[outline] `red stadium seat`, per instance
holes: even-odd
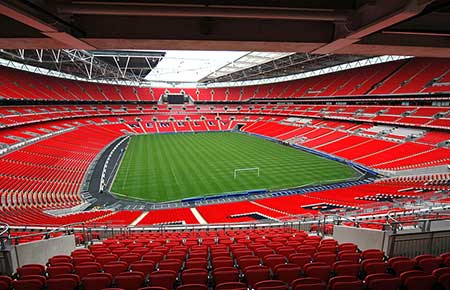
[[[167,289],[172,289],[176,281],[177,275],[177,273],[173,271],[169,270],[161,270],[159,271],[155,271],[150,274],[150,278],[151,284],[152,286],[156,286],[163,287]]]
[[[36,264],[30,264],[17,268],[17,272],[20,278],[21,277],[22,277],[30,275],[44,275],[45,269],[46,268],[42,265]]]
[[[200,284],[187,284],[189,285],[184,285],[177,287],[177,290],[208,290],[208,287],[206,285]]]
[[[72,257],[67,255],[57,255],[50,258],[49,257],[48,264],[51,265],[58,263],[70,263],[72,261]]]
[[[239,282],[225,282],[227,283],[223,283],[216,285],[215,290],[246,290],[248,289],[246,284]]]
[[[323,281],[317,278],[314,278],[309,277],[305,278],[301,278],[297,279],[292,282],[292,289],[295,290],[326,290],[327,286],[327,284]]]
[[[310,263],[312,260],[311,256],[306,254],[296,253],[298,254],[293,254],[289,256],[289,261],[303,268],[304,265]]]
[[[206,258],[190,258],[186,261],[185,266],[186,269],[195,268],[201,268],[206,269],[208,265]]]
[[[268,267],[266,266],[260,265],[256,265],[258,266],[250,266],[245,269],[244,274],[247,280],[247,282],[252,288],[258,282],[271,279],[270,278],[270,271]]]
[[[144,274],[141,272],[125,272],[118,274],[115,278],[115,282],[116,286],[125,290],[136,290],[140,288],[143,285],[145,278]]]
[[[47,273],[50,279],[60,274],[67,274],[72,273],[74,268],[72,264],[68,263],[61,263],[56,266],[51,266],[47,268]]]
[[[126,262],[122,261],[115,261],[111,262],[108,262],[102,266],[105,273],[109,273],[114,277],[119,274],[123,272],[126,272],[128,268],[128,264]]]
[[[336,282],[332,288],[330,289],[333,290],[346,290],[350,289],[355,290],[362,290],[364,285],[363,286],[363,282],[358,280],[359,281],[343,282]]]
[[[213,275],[216,285],[218,284],[222,284],[228,282],[238,282],[239,280],[239,272],[236,268],[232,267],[221,267],[219,268],[215,268],[213,271]]]
[[[49,290],[74,290],[78,285],[74,279],[66,278],[52,278],[47,281],[47,286]]]
[[[363,261],[362,261],[361,265],[364,272],[367,275],[379,273],[386,273],[388,268],[388,264],[384,262],[377,259],[368,259]]]
[[[44,284],[42,282],[42,281],[36,279],[32,279],[30,280],[22,280],[12,281],[11,285],[14,290],[41,290],[44,286]]]
[[[165,259],[167,260],[160,261],[158,265],[159,270],[169,270],[174,271],[177,273],[178,273],[181,267],[183,262],[181,260],[177,259]]]
[[[144,273],[144,275],[148,275],[154,271],[154,264],[150,261],[139,261],[132,263],[130,266],[130,270]]]
[[[324,265],[319,262],[315,262],[305,265],[304,270],[304,272],[308,277],[317,278],[325,282],[327,282],[330,276],[331,272],[331,267],[327,265]]]
[[[440,285],[446,290],[450,290],[450,273],[446,273],[439,276],[438,280],[439,284]]]
[[[301,273],[301,267],[297,265],[292,263],[287,263],[289,264],[282,264],[275,266],[274,270],[273,270],[276,277],[280,280],[288,284],[291,284],[291,282],[299,277]]]
[[[82,278],[88,275],[88,274],[100,272],[101,268],[101,266],[99,263],[93,262],[86,262],[74,267],[75,268],[75,272],[80,276],[78,277]]]
[[[200,284],[207,285],[208,281],[208,272],[206,269],[198,268],[190,268],[192,269],[187,269],[182,272],[182,278],[183,284]]]
[[[266,281],[261,281],[255,284],[254,287],[255,290],[272,290],[270,289],[277,290],[288,290],[288,286],[285,282],[278,280],[264,280]]]
[[[368,250],[364,250],[361,255],[363,259],[376,259],[383,260],[384,258],[384,252],[380,250],[376,249],[366,249]]]
[[[443,261],[442,258],[438,257],[429,257],[431,258],[426,258],[422,259],[417,263],[420,268],[425,272],[429,274],[431,274],[435,269],[439,268]]]
[[[265,265],[266,265],[271,269],[273,270],[276,265],[278,265],[286,263],[286,257],[280,254],[271,254],[263,257],[263,261]]]
[[[84,290],[101,290],[101,289],[110,287],[112,283],[113,279],[111,274],[105,273],[94,273],[88,275],[82,279],[82,283]]]

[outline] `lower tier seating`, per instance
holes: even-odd
[[[13,277],[0,276],[0,288],[7,290],[29,290],[56,289],[73,290],[81,288],[85,290],[100,290],[110,288],[128,290],[168,290],[177,289],[216,290],[224,289],[331,290],[376,290],[397,289],[414,290],[450,289],[450,253],[446,252],[439,255],[422,254],[414,257],[387,257],[383,251],[376,249],[359,249],[359,245],[352,243],[339,243],[333,239],[324,239],[293,228],[262,228],[238,230],[189,231],[133,233],[122,234],[84,248],[75,249],[70,255],[58,255],[49,258],[47,265],[30,264],[19,267]]]

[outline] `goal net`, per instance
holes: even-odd
[[[242,172],[251,171],[256,171],[257,173],[258,178],[260,176],[260,172],[259,167],[255,167],[253,168],[243,168],[235,169],[234,172],[234,179],[236,179],[238,175],[238,173]]]

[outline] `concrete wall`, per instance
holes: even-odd
[[[372,249],[376,249],[385,250],[386,246],[385,245],[387,241],[387,236],[386,232],[378,230],[351,227],[339,225],[335,225],[333,232],[333,238],[340,243],[350,242],[358,245],[361,250]]]
[[[46,264],[49,258],[55,255],[69,255],[76,247],[74,235],[67,235],[65,236],[57,237],[49,239],[26,243],[17,245],[12,249],[11,254],[12,269],[16,269],[16,268],[26,264]]]
[[[431,231],[449,230],[450,228],[450,220],[441,220],[439,221],[435,221],[431,222],[431,228],[430,226]]]

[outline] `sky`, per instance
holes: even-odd
[[[247,54],[249,52],[235,51],[166,51],[166,55],[150,73],[146,76],[146,80],[153,81],[169,82],[175,80],[179,82],[196,82],[225,65],[234,61]]]

